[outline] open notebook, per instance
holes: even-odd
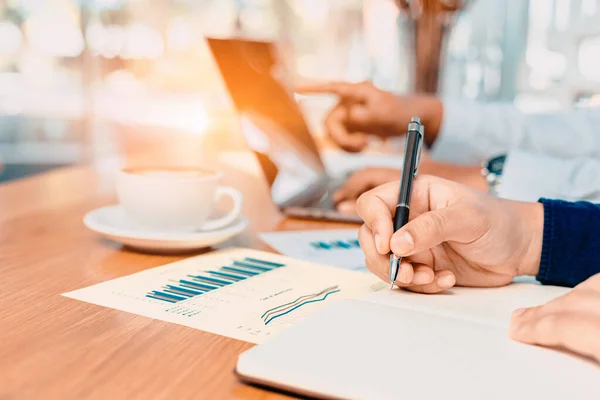
[[[425,296],[397,290],[377,292],[359,300],[344,300],[323,309],[309,317],[305,321],[241,355],[237,364],[237,373],[245,381],[274,387],[306,396],[357,399],[568,399],[600,399],[600,369],[595,363],[566,353],[511,341],[506,334],[511,312],[516,308],[541,304],[566,292],[565,288],[545,287],[531,283],[516,283],[499,289],[477,289],[455,288],[448,294]]]

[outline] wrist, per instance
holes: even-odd
[[[481,175],[485,180],[487,184],[488,188],[488,193],[493,195],[498,196],[499,187],[502,179],[504,167],[507,158],[507,154],[501,154],[493,157],[483,162],[481,166]]]
[[[443,104],[440,99],[434,96],[421,95],[419,96],[415,96],[415,103],[418,104],[418,109],[422,111],[422,119],[425,129],[425,144],[429,147],[433,146],[437,138],[442,123],[443,113]]]
[[[431,148],[436,139],[441,126],[443,110],[443,104],[437,97],[429,95],[414,95],[406,96],[396,96],[396,105],[392,108],[397,111],[399,115],[403,115],[403,118],[394,118],[394,125],[392,129],[397,135],[402,136],[406,133],[406,127],[411,117],[419,117],[424,126],[425,138],[425,144]]]
[[[524,252],[524,256],[517,270],[518,275],[535,276],[539,273],[543,240],[544,218],[544,213],[543,204],[539,203],[518,203],[521,227],[523,234],[523,239],[525,247]]]

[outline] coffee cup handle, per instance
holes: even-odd
[[[218,203],[223,197],[227,196],[231,198],[233,202],[232,210],[225,216],[207,221],[201,228],[201,230],[206,231],[214,230],[222,228],[232,223],[238,218],[241,213],[243,196],[239,191],[231,187],[226,187],[222,186],[217,188],[215,198],[215,203]]]

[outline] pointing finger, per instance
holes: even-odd
[[[392,209],[395,209],[395,198],[397,197],[399,182],[393,182],[380,186],[360,196],[357,201],[357,212],[367,226],[373,234],[378,242],[377,249],[379,253],[387,255],[390,251],[390,242],[393,233],[392,214]]]
[[[352,83],[339,81],[331,81],[329,82],[316,82],[299,84],[295,86],[295,92],[303,94],[333,94],[341,97],[345,101],[362,101],[363,94],[357,88],[361,85]]]
[[[341,104],[339,104],[329,112],[325,119],[325,127],[327,132],[334,142],[343,149],[350,152],[357,152],[362,150],[368,143],[368,138],[366,135],[359,133],[350,133],[345,125],[347,116],[346,108]]]
[[[381,254],[377,249],[376,241],[373,232],[369,229],[367,225],[363,224],[359,230],[359,234],[358,235],[360,244],[365,256],[366,267],[374,274],[387,283],[389,280],[389,254]]]

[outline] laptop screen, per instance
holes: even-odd
[[[271,43],[238,39],[217,39],[209,38],[208,43],[232,99],[241,117],[241,128],[248,145],[255,153],[263,170],[270,187],[273,200],[280,207],[317,205],[327,193],[327,176],[316,144],[310,132],[291,91],[287,89],[279,77],[285,77],[283,66],[279,59],[275,48]]]

